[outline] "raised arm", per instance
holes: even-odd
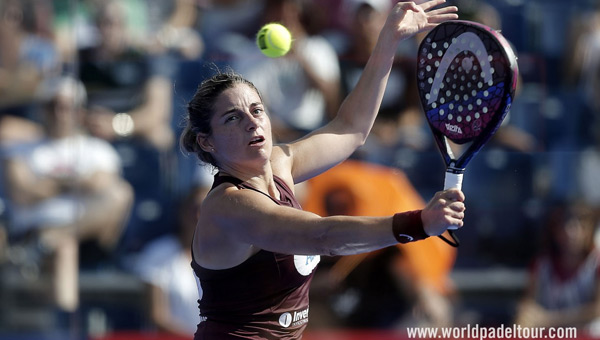
[[[284,151],[291,156],[292,175],[296,183],[303,181],[320,173],[346,159],[360,146],[364,143],[370,131],[378,112],[398,45],[402,41],[417,33],[431,29],[441,22],[457,18],[456,12],[457,8],[453,6],[433,10],[433,8],[445,2],[445,0],[422,1],[419,5],[414,2],[400,2],[392,9],[380,34],[374,50],[357,84],[342,104],[335,118],[328,124],[303,138],[283,148],[290,148]]]

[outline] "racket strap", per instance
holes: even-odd
[[[438,235],[438,237],[448,244],[453,247],[459,247],[460,245],[460,241],[453,230],[448,230],[448,233],[452,239],[453,240],[450,240],[443,235]]]

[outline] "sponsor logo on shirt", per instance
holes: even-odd
[[[294,255],[294,263],[297,270],[300,275],[306,276],[310,275],[310,274],[320,261],[320,255],[309,255],[311,256],[303,255]]]
[[[298,311],[294,311],[293,313],[287,312],[280,315],[279,320],[280,325],[285,328],[292,326],[296,327],[304,324],[308,322],[309,308]]]
[[[279,322],[281,326],[285,328],[289,327],[292,321],[292,317],[291,313],[287,312],[285,313],[283,313],[279,318]]]

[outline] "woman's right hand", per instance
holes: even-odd
[[[424,1],[399,2],[395,5],[388,17],[383,30],[393,32],[398,41],[407,39],[418,33],[430,30],[440,23],[448,20],[459,19],[456,13],[459,9],[455,6],[449,6],[437,9],[432,9],[437,6],[446,2],[446,0],[434,0]]]
[[[459,228],[463,226],[463,222],[465,207],[464,201],[465,199],[463,192],[457,189],[448,189],[448,190],[437,192],[422,211],[421,216],[425,232],[431,236],[436,236],[441,234],[451,226],[455,226]]]

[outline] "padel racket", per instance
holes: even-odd
[[[429,125],[446,166],[444,190],[451,188],[461,188],[464,171],[469,162],[496,131],[509,111],[513,100],[518,74],[517,60],[508,42],[499,32],[479,23],[456,20],[442,23],[429,32],[420,44],[417,59],[417,83],[420,100]],[[458,144],[468,144],[460,157],[455,157],[448,141]],[[459,242],[453,231],[448,230],[454,242],[440,235],[443,240],[454,246],[458,246]]]

